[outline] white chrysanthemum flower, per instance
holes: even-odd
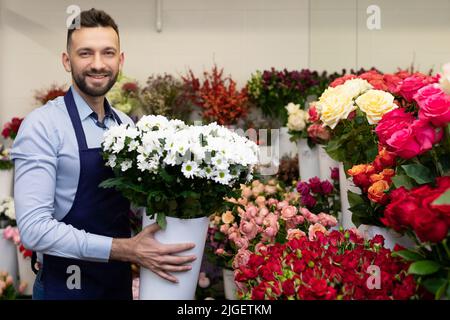
[[[191,178],[195,176],[198,173],[199,169],[198,165],[196,162],[192,161],[189,161],[185,163],[184,162],[181,169],[183,174],[186,178]]]
[[[108,160],[106,164],[106,165],[112,167],[110,168],[114,168],[116,166],[116,162],[117,158],[116,156],[112,154],[113,155],[109,155]]]
[[[121,170],[122,172],[126,171],[132,167],[132,161],[130,160],[126,160],[121,163]]]

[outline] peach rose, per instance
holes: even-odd
[[[327,232],[326,228],[322,225],[318,223],[314,223],[316,224],[310,226],[308,230],[308,236],[310,241],[312,241],[316,238],[316,234],[317,232],[321,232],[326,235],[327,233]]]
[[[265,206],[266,200],[264,196],[258,196],[255,201],[256,205],[259,207]]]
[[[287,232],[287,240],[297,239],[301,239],[299,238],[303,237],[307,235],[302,231],[298,229],[289,229]]]
[[[222,222],[226,224],[230,224],[233,223],[235,218],[232,212],[228,210],[224,213],[223,213],[221,218]]]
[[[277,190],[276,186],[274,186],[266,185],[265,188],[265,193],[269,195],[271,195],[275,194]]]
[[[379,180],[374,183],[369,187],[368,192],[368,196],[371,201],[378,203],[382,203],[382,204],[386,201],[388,196],[385,192],[385,191],[389,190],[390,186],[388,182],[384,180]]]
[[[242,190],[241,196],[245,198],[249,198],[251,197],[253,193],[252,194],[252,189],[248,187],[244,187]]]

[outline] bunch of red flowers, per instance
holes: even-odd
[[[10,138],[13,140],[14,140],[17,135],[19,128],[23,120],[23,118],[14,117],[11,121],[5,124],[2,131],[2,135],[5,139]]]
[[[387,192],[390,188],[392,184],[392,178],[395,174],[394,168],[396,161],[396,157],[394,153],[388,151],[384,148],[379,148],[379,153],[372,164],[362,164],[356,165],[351,168],[347,172],[353,179],[354,184],[360,188],[365,195],[367,193],[369,199],[374,202],[382,204],[386,204],[389,199]]]
[[[446,176],[435,179],[437,186],[434,188],[428,184],[408,190],[403,187],[399,188],[391,192],[391,203],[387,205],[384,216],[381,220],[385,225],[390,227],[397,231],[404,231],[408,229],[412,229],[421,241],[428,241],[438,243],[446,238],[450,227],[450,205],[433,205],[433,201],[450,188],[450,177]]]
[[[229,125],[236,124],[239,119],[243,118],[247,115],[248,107],[248,101],[247,90],[244,88],[238,91],[236,82],[230,77],[223,77],[223,69],[218,70],[217,66],[214,66],[211,73],[205,71],[203,83],[196,77],[190,69],[188,76],[183,78],[186,87],[187,97],[193,104],[203,109],[202,116],[206,121],[215,121],[221,125]]]
[[[322,299],[329,300],[342,299],[346,300],[379,299],[387,300],[398,299],[409,299],[416,295],[417,287],[413,275],[406,275],[408,264],[393,256],[391,251],[383,247],[384,243],[383,237],[378,235],[369,241],[365,240],[352,230],[345,231],[334,231],[326,236],[318,232],[316,238],[311,240],[306,237],[291,240],[284,244],[276,244],[250,256],[248,262],[235,271],[235,280],[238,287],[238,294],[244,299],[262,300],[293,299],[309,300]]]
[[[54,84],[48,89],[36,92],[35,97],[36,101],[42,105],[44,105],[49,101],[53,100],[60,96],[64,96],[67,92],[66,86],[65,85],[61,86]]]

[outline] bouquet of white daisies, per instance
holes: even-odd
[[[105,133],[102,145],[107,166],[113,169],[115,177],[102,182],[101,187],[113,187],[117,189],[134,204],[147,209],[147,214],[152,218],[156,215],[158,224],[164,228],[166,216],[181,218],[193,218],[207,216],[213,213],[223,205],[223,198],[233,196],[233,189],[251,180],[254,167],[258,161],[258,146],[250,140],[214,123],[202,126],[188,125],[179,120],[169,120],[163,116],[143,116],[135,127],[128,125],[113,126]]]

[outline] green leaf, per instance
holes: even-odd
[[[424,184],[433,182],[435,178],[433,174],[428,168],[421,164],[410,164],[408,165],[402,165],[402,167],[405,171],[408,176],[414,180],[419,184]]]
[[[438,198],[431,204],[433,205],[450,205],[450,189],[449,189],[445,192]]]
[[[423,256],[415,252],[408,250],[400,250],[402,251],[397,251],[392,253],[392,256],[395,257],[399,257],[407,261],[418,261],[423,259]]]
[[[164,213],[157,213],[157,223],[161,228],[161,229],[165,230],[167,225],[166,217]]]
[[[364,203],[364,200],[361,195],[358,194],[351,191],[348,191],[347,196],[348,196],[348,200],[351,207],[353,207],[359,204]]]
[[[409,190],[413,188],[414,185],[413,184],[412,180],[406,175],[397,175],[393,177],[392,176],[392,181],[395,187],[398,188],[402,187],[402,186]]]
[[[429,279],[425,279],[422,283],[423,285],[427,290],[435,295],[441,287],[447,283],[447,279],[443,278],[427,278]]]
[[[435,299],[437,300],[441,299],[441,298],[445,292],[447,288],[448,283],[445,281],[442,285],[437,291],[435,295]]]
[[[427,275],[435,273],[441,268],[440,264],[434,261],[430,260],[421,260],[423,261],[418,261],[411,264],[409,268],[408,273],[412,274],[423,275]]]

